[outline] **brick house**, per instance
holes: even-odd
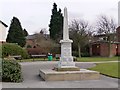
[[[91,44],[90,51],[90,56],[100,56],[107,57],[109,54],[109,49],[108,42],[98,41],[99,42],[95,42]],[[118,42],[113,42],[115,43],[111,43],[111,48],[112,46],[111,51],[111,55],[113,56],[120,55],[120,51],[119,53],[120,50],[119,46],[120,48],[120,43]]]
[[[107,35],[103,34],[101,35],[95,35],[94,38],[94,42],[93,40],[90,44],[90,56],[99,56],[108,57],[109,55],[109,42],[107,40]],[[113,56],[120,55],[120,27],[118,27],[116,31],[117,32],[110,35],[114,37],[112,41],[111,42],[111,56]]]

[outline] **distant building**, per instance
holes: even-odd
[[[96,35],[95,34],[94,39],[90,44],[90,56],[99,56],[108,57],[109,55],[109,43],[108,45],[109,41],[107,39],[107,35],[105,34],[101,34],[103,35]],[[108,34],[112,37],[113,37],[111,41],[111,56],[113,56],[120,55],[120,27],[118,27],[116,31],[116,33]]]
[[[0,20],[0,42],[6,42],[6,28],[8,27],[5,23]]]
[[[26,38],[26,43],[25,47],[28,48],[32,48],[36,47],[35,39],[35,35],[28,35]]]
[[[43,48],[39,46],[39,43],[38,45],[36,41],[37,37],[44,39],[45,40],[49,39],[49,35],[41,34],[34,34],[32,35],[28,35],[26,38],[26,45],[25,45],[27,52],[31,55],[45,54],[47,53]],[[40,36],[41,36],[42,37],[40,37]]]

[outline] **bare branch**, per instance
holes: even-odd
[[[103,15],[98,18],[96,29],[97,27],[97,33],[100,34],[105,34],[114,33],[117,25],[116,24],[114,19],[112,18],[108,18],[107,16]]]

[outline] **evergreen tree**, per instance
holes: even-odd
[[[12,19],[8,33],[6,41],[9,43],[16,43],[22,47],[24,46],[26,42],[25,43],[25,38],[21,24],[18,18],[14,17],[12,18],[14,19]]]
[[[26,29],[23,30],[24,36],[28,36],[29,35]]]
[[[53,6],[51,18],[49,26],[50,36],[51,39],[56,40],[60,39],[62,37],[63,25],[63,16],[61,12],[61,10],[60,8],[57,12],[57,6],[55,2],[53,5]]]

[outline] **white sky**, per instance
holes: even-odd
[[[36,32],[39,32],[41,28],[47,28],[48,30],[48,26],[50,21],[51,13],[51,9],[53,8],[53,4],[54,2],[57,4],[58,8],[61,8],[63,13],[64,6],[65,8],[66,6],[68,10],[68,14],[69,22],[74,19],[83,19],[88,20],[92,25],[95,22],[99,14],[100,15],[106,15],[112,17],[114,17],[117,23],[118,11],[118,1],[120,0],[1,0],[0,3],[0,20],[1,20],[7,24],[9,27],[12,18],[14,17],[12,16],[18,17],[19,21],[20,20],[22,27],[26,29],[29,33],[30,34],[32,34]]]

